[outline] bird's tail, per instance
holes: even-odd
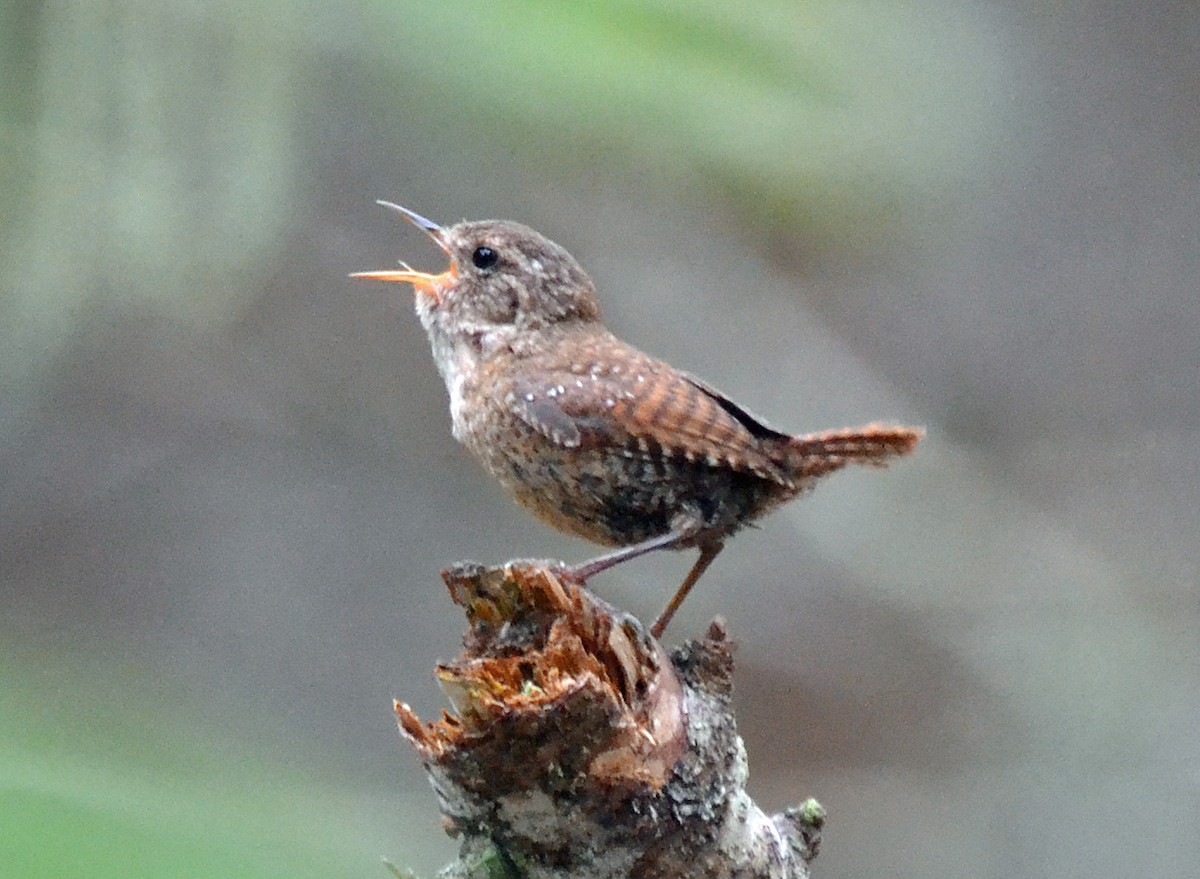
[[[849,464],[859,464],[879,467],[884,466],[893,458],[911,453],[926,433],[923,428],[874,424],[863,427],[835,430],[792,437],[787,445],[786,466],[790,476],[798,482],[814,479],[840,469]]]

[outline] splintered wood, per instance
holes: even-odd
[[[507,765],[523,767],[516,776],[527,784],[526,771],[543,767],[562,777],[586,774],[599,784],[614,786],[635,784],[661,788],[686,745],[680,685],[658,643],[646,637],[638,623],[569,583],[563,583],[549,567],[514,564],[488,569],[466,564],[443,572],[453,598],[466,609],[471,626],[464,654],[452,663],[439,665],[434,673],[454,710],[433,724],[423,724],[405,703],[394,706],[403,732],[426,760],[442,758],[451,751],[468,751],[478,758],[501,752]],[[541,734],[528,735],[535,726]]]

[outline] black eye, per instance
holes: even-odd
[[[485,245],[477,247],[472,254],[472,261],[475,267],[481,270],[487,270],[492,268],[499,262],[499,254],[492,248]]]

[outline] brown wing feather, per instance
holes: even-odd
[[[659,454],[753,473],[786,486],[793,482],[762,446],[762,438],[786,438],[712,388],[658,360],[609,338],[610,343],[600,350],[574,348],[572,362],[546,362],[545,358],[533,358],[513,381],[506,395],[515,414],[547,437],[562,445],[617,444],[637,454]],[[614,352],[612,342],[624,349]]]

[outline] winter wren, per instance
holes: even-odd
[[[819,478],[852,463],[877,466],[913,450],[924,432],[916,428],[878,425],[799,436],[779,432],[706,383],[620,341],[605,328],[591,279],[567,251],[528,227],[509,221],[462,222],[446,229],[400,206],[381,201],[429,234],[451,260],[448,270],[436,275],[410,269],[358,273],[352,277],[410,283],[416,292],[416,311],[430,339],[434,359],[448,389],[454,436],[525,507],[553,527],[618,549],[568,570],[580,582],[618,563],[660,548],[699,548],[699,558],[652,627],[658,637],[692,587],[720,551],[726,538],[772,509],[809,489]]]

